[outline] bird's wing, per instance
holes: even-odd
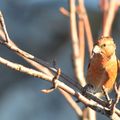
[[[118,72],[120,72],[120,60],[118,58],[117,60]]]

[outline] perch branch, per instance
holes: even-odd
[[[103,106],[97,102],[97,103],[94,101],[91,102],[91,101],[82,95],[78,92],[73,89],[62,82],[61,82],[58,80],[56,80],[56,83],[58,87],[59,90],[59,88],[65,91],[75,97],[81,102],[87,106],[98,112],[100,112],[100,113],[105,115],[109,117],[108,112],[109,112],[109,108]],[[54,78],[43,73],[33,69],[28,68],[22,65],[11,62],[1,57],[0,58],[0,63],[3,64],[12,69],[25,73],[34,77],[40,78],[46,80],[50,82],[52,82],[53,79]],[[116,107],[115,110],[116,115],[120,115],[120,112]]]

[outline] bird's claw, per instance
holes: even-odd
[[[95,89],[93,85],[89,84],[88,84],[84,86],[82,92],[83,95],[86,96],[86,93],[94,94],[95,93]]]

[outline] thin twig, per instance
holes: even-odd
[[[39,70],[50,75],[50,76],[54,76],[53,75],[50,70],[49,70],[45,67],[44,66],[37,63],[36,61],[38,61],[37,58],[30,54],[22,50],[10,39],[6,29],[6,27],[3,16],[0,10],[0,22],[1,30],[0,28],[1,33],[0,31],[0,37],[2,38],[1,41],[2,45],[3,44],[11,50],[13,50],[15,52],[21,57],[33,66]],[[41,61],[40,61],[41,63],[43,62]],[[5,37],[6,36],[8,37]]]
[[[59,9],[62,14],[66,16],[70,16],[69,15],[68,9],[67,11],[64,7],[60,7],[60,9]]]
[[[112,108],[111,111],[113,114],[115,110],[115,108],[120,99],[120,85],[116,86],[118,85],[115,83],[114,88],[116,95],[116,97],[114,101],[113,102]]]
[[[9,38],[9,35],[8,35],[6,27],[3,16],[2,15],[1,10],[0,12],[0,23],[3,29],[4,34],[5,32],[5,37],[6,41],[4,42],[8,42]]]
[[[61,73],[61,69],[59,68],[56,73],[52,80],[53,86],[51,88],[47,89],[44,89],[40,91],[44,93],[47,94],[53,92],[57,87],[58,86],[56,82],[57,79],[59,79]]]
[[[102,85],[102,89],[106,99],[108,103],[110,102],[110,98],[107,91],[106,92],[106,88],[103,86]]]
[[[61,92],[66,99],[69,104],[73,109],[79,118],[80,117],[84,114],[83,113],[82,110],[80,108],[77,104],[73,99],[71,96],[71,95],[64,91],[65,90],[60,89]]]

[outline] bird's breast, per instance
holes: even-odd
[[[88,68],[86,79],[88,83],[93,85],[96,89],[99,89],[104,85],[106,88],[111,89],[113,85],[117,75],[117,64],[116,55],[115,57],[113,56],[114,58],[109,59],[109,60],[100,55],[94,55],[92,59],[90,60],[90,64]]]

